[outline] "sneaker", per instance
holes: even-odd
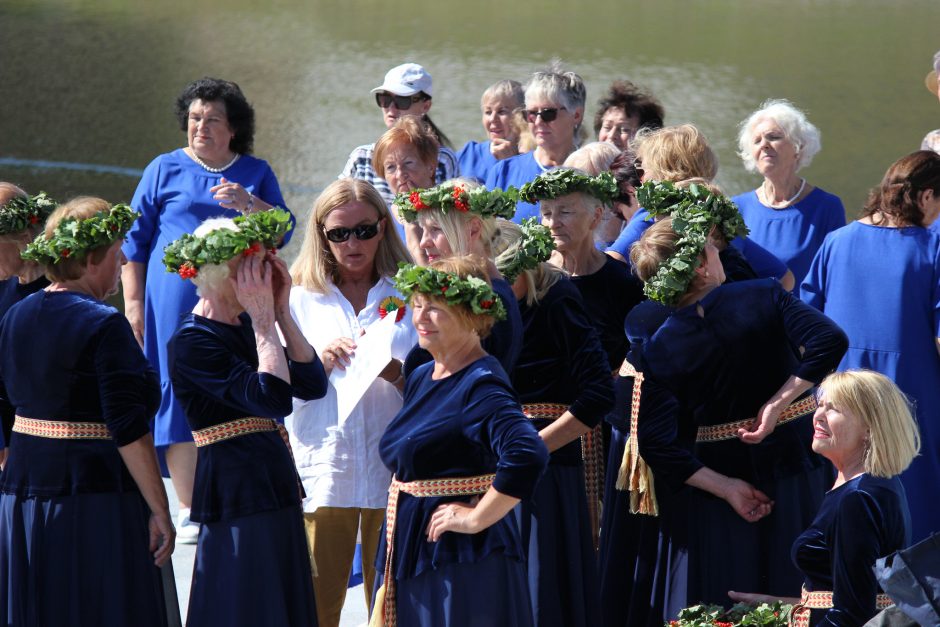
[[[176,543],[181,544],[196,544],[199,532],[199,524],[191,521],[190,518],[191,508],[181,508],[178,514],[176,528],[177,534],[176,539]]]

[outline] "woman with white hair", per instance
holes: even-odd
[[[293,397],[309,401],[325,395],[327,382],[323,366],[290,314],[289,301],[291,281],[286,265],[272,250],[290,226],[290,215],[284,210],[271,210],[233,219],[208,219],[192,235],[186,234],[164,249],[165,268],[194,283],[200,298],[193,311],[183,316],[168,348],[172,385],[190,426],[197,450],[192,519],[200,523],[187,623],[191,627],[206,625],[317,625],[312,576],[301,510],[301,490],[282,421],[291,412]]]
[[[458,154],[459,169],[462,176],[484,181],[490,168],[500,161],[526,151],[520,149],[520,138],[523,124],[515,112],[524,106],[524,89],[518,81],[503,79],[486,88],[481,99],[482,123],[488,135],[488,140],[484,142],[468,141]]]
[[[796,173],[801,169],[808,166],[821,147],[819,130],[809,122],[804,113],[785,100],[768,100],[742,123],[738,138],[739,155],[748,171],[758,173],[764,177],[763,183],[755,190],[733,197],[749,229],[749,237],[784,262],[793,274],[797,288],[805,276],[816,253],[828,233],[845,225],[845,208],[838,197],[810,184]]]
[[[567,157],[578,147],[578,134],[583,121],[586,96],[586,89],[582,78],[574,72],[565,72],[556,63],[547,70],[534,73],[525,86],[525,117],[537,145],[533,151],[501,161],[491,168],[486,180],[486,187],[506,189],[510,186],[519,187],[552,168],[562,165]],[[528,217],[540,217],[536,204],[519,201],[513,221],[518,223]]]

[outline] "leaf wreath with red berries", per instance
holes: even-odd
[[[451,306],[465,306],[473,313],[491,315],[497,320],[505,319],[507,312],[502,302],[487,282],[475,276],[462,278],[457,275],[427,267],[401,263],[394,279],[397,290],[411,303],[414,292],[443,299]]]
[[[0,235],[11,235],[19,233],[31,226],[41,226],[56,207],[57,203],[46,195],[45,191],[31,197],[15,197],[0,207]]]
[[[490,190],[484,187],[451,181],[447,181],[437,186],[426,189],[418,189],[408,192],[402,192],[397,195],[393,206],[406,222],[415,222],[420,211],[434,210],[446,213],[450,211],[471,212],[484,218],[493,217],[512,218],[515,213],[518,197],[517,190],[511,187],[505,191],[498,189]]]
[[[45,233],[41,233],[33,242],[28,245],[21,255],[22,259],[35,261],[44,265],[54,265],[65,259],[72,258],[83,259],[87,252],[102,247],[108,246],[117,240],[122,239],[140,214],[125,204],[116,204],[108,211],[102,211],[86,219],[65,218],[60,221],[50,238],[46,238]]]
[[[402,320],[406,312],[406,307],[404,301],[394,296],[390,296],[382,300],[378,308],[380,319],[384,319],[392,310],[396,312],[395,322],[397,323]]]
[[[198,269],[207,264],[221,264],[239,255],[248,256],[261,252],[265,248],[274,249],[291,227],[291,217],[288,211],[278,208],[233,218],[238,230],[223,228],[216,229],[200,237],[190,234],[185,234],[164,248],[164,264],[168,272],[177,273],[182,279],[190,279],[198,275]]]

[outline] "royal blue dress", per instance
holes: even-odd
[[[51,282],[43,275],[29,283],[20,283],[19,278],[14,276],[0,282],[0,320],[11,307],[26,297],[48,286]],[[14,418],[14,414],[11,409],[0,403],[0,421],[2,428],[0,432],[0,449],[5,448],[10,439]]]
[[[204,220],[214,217],[238,217],[239,212],[221,207],[209,191],[222,177],[238,183],[257,197],[274,206],[287,209],[277,181],[268,163],[249,155],[242,155],[230,168],[219,174],[209,172],[195,162],[181,149],[159,156],[147,166],[131,202],[132,207],[142,213],[127,235],[123,249],[128,261],[146,264],[145,320],[145,354],[160,376],[163,397],[154,422],[154,437],[157,448],[192,440],[185,416],[171,389],[166,348],[179,323],[180,314],[191,311],[198,299],[193,283],[167,271],[162,261],[164,248],[185,233],[192,233]],[[291,237],[288,231],[285,242]]]
[[[809,269],[815,255],[827,234],[846,225],[844,206],[838,197],[817,187],[804,198],[790,206],[779,210],[760,203],[755,189],[731,198],[738,207],[750,231],[748,237],[780,259],[793,273],[798,288]]]
[[[490,168],[486,177],[485,186],[489,189],[497,188],[505,190],[509,187],[521,188],[524,184],[533,181],[536,177],[553,168],[545,168],[538,163],[535,158],[535,150],[521,154],[499,161]],[[513,222],[519,223],[526,218],[533,217],[540,221],[539,203],[534,204],[520,201],[517,204],[516,212],[512,219]]]
[[[878,612],[875,602],[877,594],[882,593],[872,570],[876,560],[910,545],[911,521],[904,489],[898,477],[884,478],[862,474],[828,492],[814,521],[795,541],[792,548],[792,559],[804,576],[804,585],[808,591],[833,591],[833,608],[828,610],[813,610],[810,625],[826,627],[855,627],[864,624]]]
[[[521,499],[530,498],[549,458],[547,451],[533,425],[525,417],[506,376],[496,359],[486,355],[444,379],[432,379],[433,363],[420,366],[406,382],[403,408],[386,430],[378,447],[382,460],[400,481],[408,481],[496,474],[493,487],[501,493]],[[402,493],[398,499],[392,570],[397,589],[398,625],[413,627],[475,627],[483,625],[534,626],[526,578],[525,550],[515,516],[509,514],[478,534],[444,533],[436,543],[427,542],[427,527],[432,513],[442,502],[469,501],[471,497],[415,497]],[[384,573],[386,550],[384,526],[375,564],[378,573]]]
[[[245,434],[198,448],[191,518],[200,524],[187,622],[189,626],[317,625],[312,576],[302,515],[300,482],[289,450],[277,430]],[[184,316],[168,348],[174,392],[182,406],[193,431],[246,417],[270,418],[279,422],[292,411],[292,397],[308,401],[324,396],[328,379],[318,358],[307,364],[289,361],[291,383],[269,373],[259,373],[255,337],[248,314],[240,314],[240,325],[230,325],[190,313]]]
[[[492,142],[488,140],[484,142],[468,141],[458,153],[457,157],[461,176],[476,180],[482,184],[486,182],[489,170],[500,160],[493,156],[490,147]]]
[[[921,452],[901,476],[909,501],[913,526],[912,541],[917,542],[940,529],[940,508],[936,507],[936,483],[940,473],[940,362],[935,339],[940,335],[940,234],[921,227],[890,228],[855,222],[829,235],[820,249],[801,288],[801,298],[830,317],[844,329],[849,338],[849,349],[839,366],[840,370],[863,368],[877,371],[892,379],[914,403],[922,440]]]
[[[668,496],[683,501],[690,515],[684,517],[687,535],[688,569],[686,598],[667,601],[668,608],[699,602],[726,604],[728,590],[748,590],[765,594],[792,596],[799,590],[801,576],[787,564],[791,543],[810,523],[832,478],[828,463],[810,450],[812,420],[810,415],[778,426],[763,442],[752,446],[735,439],[696,444],[696,428],[752,418],[792,374],[816,384],[835,368],[847,348],[846,336],[831,320],[789,294],[773,279],[738,282],[717,287],[696,303],[674,311],[646,343],[637,359],[645,378],[638,425],[640,453],[656,475],[657,488],[683,494]],[[756,523],[747,523],[725,501],[684,483],[704,465],[729,477],[745,480],[775,501],[772,513]]]
[[[497,359],[505,372],[512,373],[522,348],[523,328],[517,301],[509,283],[503,279],[492,279],[492,289],[501,300],[507,312],[506,318],[495,323],[492,328],[490,333],[481,343],[485,351]],[[406,378],[421,365],[430,362],[433,358],[429,352],[416,344],[408,354],[403,362],[402,371]]]
[[[594,627],[600,624],[600,606],[594,549],[586,496],[581,440],[575,440],[551,453],[549,465],[534,494],[520,505],[522,535],[528,550],[528,571],[535,623],[541,627]],[[523,350],[510,380],[522,403],[549,403],[565,405],[576,418],[588,427],[596,426],[613,406],[613,392],[606,355],[585,310],[581,295],[569,279],[563,278],[552,286],[541,300],[532,306],[520,301],[524,332]],[[532,422],[538,430],[548,426],[551,421],[540,419]]]
[[[114,308],[83,293],[38,291],[10,309],[0,325],[0,398],[19,416],[41,420],[105,424],[112,439],[55,439],[14,432],[0,487],[0,620],[6,625],[52,625],[75,626],[121,625],[164,626],[168,624],[161,576],[148,549],[150,511],[117,450],[149,434],[149,421],[159,402],[158,379],[140,350],[126,319]]]

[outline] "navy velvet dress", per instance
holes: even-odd
[[[875,598],[881,591],[873,571],[875,561],[910,545],[911,520],[904,488],[898,477],[884,478],[862,474],[831,490],[825,497],[819,512],[810,527],[799,536],[792,547],[792,559],[804,576],[804,585],[808,591],[833,591],[833,608],[828,610],[812,610],[811,625],[848,627],[863,625],[877,613]]]
[[[201,524],[198,540],[187,623],[191,626],[317,625],[309,557],[303,525],[300,484],[289,450],[277,430],[246,434],[198,448],[191,519]],[[281,420],[292,411],[292,397],[310,400],[324,396],[328,380],[318,358],[309,363],[289,362],[291,384],[269,373],[257,373],[258,363],[255,338],[249,315],[240,315],[241,325],[230,325],[193,314],[184,315],[168,349],[173,387],[193,431],[250,416]]]
[[[532,497],[519,505],[523,538],[528,548],[529,583],[535,621],[538,626],[594,627],[600,623],[600,602],[594,549],[587,505],[580,438],[552,452],[548,468]],[[519,302],[525,332],[522,352],[510,379],[522,403],[553,403],[566,405],[579,421],[590,427],[597,425],[613,405],[613,390],[606,356],[585,310],[581,296],[570,280],[563,278],[550,288],[542,300],[532,306]],[[533,425],[540,430],[551,423],[546,420],[535,420]]]
[[[666,607],[701,602],[727,604],[727,590],[745,590],[781,596],[796,596],[802,577],[789,563],[789,549],[794,539],[810,524],[832,479],[829,464],[810,450],[812,423],[810,415],[779,426],[761,444],[749,445],[735,439],[695,444],[696,428],[752,418],[791,375],[817,383],[835,368],[847,348],[846,336],[831,320],[793,297],[774,280],[736,282],[716,288],[698,302],[674,311],[654,334],[638,357],[645,378],[638,426],[640,453],[656,474],[657,488],[678,493],[667,498],[677,498],[688,510],[686,530],[688,547],[687,598],[668,601]],[[755,524],[744,521],[725,501],[684,483],[704,465],[724,475],[744,480],[768,495],[775,503],[772,513]]]
[[[11,308],[0,324],[0,394],[16,415],[39,420],[104,423],[112,439],[55,439],[13,432],[8,459],[0,484],[0,621],[7,625],[68,626],[128,625],[157,626],[167,625],[161,576],[148,549],[149,510],[117,449],[149,434],[149,423],[160,400],[158,379],[141,352],[125,317],[111,306],[81,293],[38,291]]]
[[[0,282],[0,320],[11,307],[26,297],[48,286],[50,282],[44,275],[29,283],[20,283],[19,278],[15,276]],[[0,440],[0,448],[5,448],[10,439],[14,418],[14,414],[11,410],[0,405],[0,423],[2,423],[2,440]]]
[[[536,430],[523,414],[506,376],[496,359],[486,355],[446,378],[432,379],[433,363],[420,366],[406,382],[403,409],[390,424],[380,442],[379,450],[383,463],[402,481],[496,474],[493,487],[501,493],[521,499],[530,497],[547,463],[548,453]],[[509,514],[478,534],[445,533],[435,544],[427,541],[427,527],[432,513],[442,502],[469,501],[474,497],[415,497],[401,492],[398,500],[392,571],[396,580],[398,625],[413,627],[478,627],[496,625],[531,627],[533,622],[526,577],[525,552],[515,515]],[[384,572],[386,553],[384,526],[375,566],[379,573]]]

